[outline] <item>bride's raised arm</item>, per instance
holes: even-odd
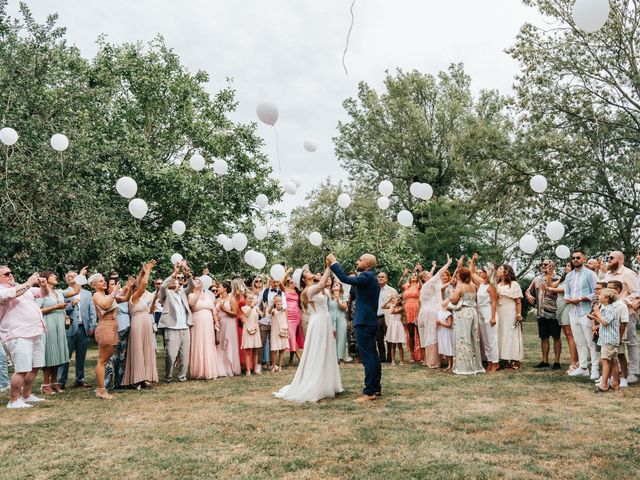
[[[309,287],[308,289],[307,298],[311,298],[326,287],[326,285],[330,276],[331,271],[329,267],[326,267],[323,275],[319,282]]]

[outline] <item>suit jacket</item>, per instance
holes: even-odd
[[[88,334],[90,330],[96,330],[97,320],[96,312],[91,293],[85,289],[81,289],[79,294],[66,300],[70,300],[65,310],[67,315],[72,319],[72,324],[66,331],[66,337],[73,337],[77,333],[79,326],[79,319],[81,318],[86,333]],[[80,300],[78,305],[73,306],[73,300],[79,296]]]
[[[350,285],[354,287],[356,300],[355,313],[353,319],[353,326],[364,325],[377,327],[377,314],[380,291],[380,286],[375,271],[366,271],[354,276],[349,276],[344,272],[339,263],[335,263],[331,265],[331,269],[341,282]]]
[[[173,279],[170,275],[163,283],[158,292],[158,300],[161,302],[163,310],[158,323],[158,328],[170,328],[175,327],[177,320],[175,305],[172,299],[168,298],[168,286]],[[191,276],[188,281],[186,290],[180,287],[178,287],[177,292],[182,303],[186,309],[187,325],[192,327],[192,314],[189,305],[187,295],[193,290],[194,286]]]

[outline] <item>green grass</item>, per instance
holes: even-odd
[[[277,374],[161,385],[147,391],[119,391],[112,402],[96,400],[88,390],[69,389],[64,395],[48,399],[45,404],[23,412],[1,409],[0,478],[125,478],[129,480],[148,478],[369,478],[373,479],[474,478],[636,478],[640,471],[640,400],[637,387],[597,396],[589,379],[572,379],[560,372],[532,370],[531,366],[539,361],[539,347],[534,324],[527,324],[524,370],[463,378],[413,365],[383,368],[384,399],[364,405],[353,403],[361,388],[363,372],[357,364],[341,368],[346,392],[336,399],[298,406],[273,399],[271,393],[291,380],[293,369]],[[91,349],[88,381],[92,383],[96,351]],[[602,412],[607,421],[599,421]]]

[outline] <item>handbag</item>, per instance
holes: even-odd
[[[289,338],[289,332],[288,328],[280,328],[279,331],[279,337],[282,338]]]
[[[258,330],[257,327],[249,327],[248,326],[247,331],[250,335],[254,335],[257,331]]]
[[[71,327],[72,323],[72,318],[69,316],[65,314],[65,329],[69,329]]]

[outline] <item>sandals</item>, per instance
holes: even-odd
[[[52,383],[51,387],[55,393],[59,394],[64,393],[64,390],[62,388],[61,384],[57,383],[53,384]]]
[[[111,394],[109,394],[105,388],[97,388],[95,392],[95,396],[102,399],[106,400],[110,400],[114,398]]]
[[[53,395],[57,394],[57,391],[54,391],[51,385],[52,384],[42,384],[40,388],[40,393],[46,394],[49,395]]]

